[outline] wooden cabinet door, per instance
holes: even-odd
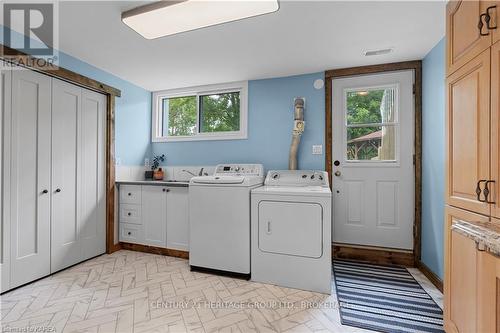
[[[51,81],[50,77],[31,71],[18,69],[12,71],[12,111],[10,117],[10,134],[4,138],[11,140],[8,144],[10,155],[10,187],[9,191],[10,203],[10,244],[11,274],[10,289],[50,274],[50,254],[50,186],[51,148],[50,144],[51,132]]]
[[[480,15],[484,14],[490,3],[486,1],[476,1],[462,0],[460,1],[450,1],[447,6],[446,38],[447,42],[447,75],[451,74],[489,47],[491,45],[492,35],[488,30],[486,24],[482,29],[483,33],[489,33],[485,36],[481,36],[478,26]]]
[[[476,310],[477,302],[477,279],[476,270],[478,258],[477,259],[476,243],[472,240],[454,231],[451,231],[452,224],[459,220],[467,221],[488,222],[489,217],[473,213],[453,207],[447,206],[445,220],[445,268],[444,291],[444,320],[446,332],[476,332],[477,314]]]
[[[500,259],[489,253],[484,251],[478,251],[478,308],[477,306],[478,321],[477,332],[500,332]]]
[[[166,187],[151,185],[149,186],[142,186],[142,205],[141,209],[143,220],[144,240],[144,244],[159,247],[166,248],[167,228],[167,212]]]
[[[500,1],[488,1],[488,5],[486,9],[487,12],[490,16],[490,25],[493,29],[488,30],[492,33],[492,44],[496,43],[500,38]]]
[[[469,210],[486,215],[490,215],[490,205],[477,199],[476,188],[479,181],[490,177],[490,50],[488,49],[447,78],[447,100],[446,131],[447,157],[446,200],[447,204]]]
[[[500,195],[499,191],[500,187],[500,120],[500,42],[496,42],[491,49],[491,129],[491,146],[490,151],[491,157],[491,175],[490,179],[494,181],[490,186],[491,193],[489,200],[494,203],[491,206],[491,215],[500,219]]]
[[[167,190],[167,248],[172,249],[188,251],[189,235],[189,219],[188,212],[189,214],[188,205],[188,187],[172,187]]]

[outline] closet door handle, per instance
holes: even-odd
[[[58,188],[54,191],[57,193],[61,192],[61,190],[62,189]]]
[[[497,202],[493,201],[489,201],[488,197],[491,192],[488,186],[491,183],[493,183],[494,185],[495,181],[493,180],[487,180],[485,183],[485,187],[483,191],[485,198],[484,202],[491,204],[495,204]]]
[[[481,187],[481,183],[486,182],[488,181],[486,180],[480,180],[477,182],[477,186],[475,191],[477,196],[477,200],[481,202],[485,202],[485,200],[482,200],[481,197],[482,190]]]
[[[490,26],[491,19],[490,10],[494,9],[498,6],[495,5],[493,6],[491,6],[486,9],[485,17],[485,21],[489,30],[493,30],[497,29],[497,25],[493,26]]]
[[[484,27],[483,21],[483,17],[487,18],[485,17],[489,16],[485,13],[484,13],[479,16],[479,18],[478,27],[480,35],[481,36],[488,36],[489,34],[489,32],[483,33],[482,31],[483,25]],[[486,19],[485,20],[486,22]],[[489,20],[488,21],[489,23]]]

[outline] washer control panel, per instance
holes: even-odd
[[[278,186],[318,186],[329,187],[328,175],[325,171],[307,170],[272,170],[268,172],[265,181],[265,185]]]
[[[221,164],[216,166],[214,176],[264,176],[263,166],[262,164]]]

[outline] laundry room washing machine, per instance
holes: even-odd
[[[269,171],[265,180],[264,186],[252,190],[251,199],[251,233],[252,245],[251,268],[251,280],[253,281],[330,294],[331,290],[332,267],[331,250],[331,207],[332,198],[329,186],[327,173],[323,171],[286,170],[282,171]]]
[[[192,269],[208,269],[222,273],[230,273],[243,275],[249,278],[250,270],[250,204],[251,190],[262,185],[264,180],[263,166],[259,164],[225,164],[217,166],[214,175],[195,177],[191,178],[189,190],[189,205],[190,243],[189,263]]]

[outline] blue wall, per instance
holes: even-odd
[[[150,156],[151,102],[151,93],[142,88],[69,55],[59,51],[59,66],[72,71],[91,78],[121,90],[121,97],[116,99],[116,112],[115,117],[116,139],[116,157],[120,159],[122,165],[139,165],[143,164],[144,158]],[[14,32],[12,36],[13,43],[22,38],[21,34]],[[4,27],[0,26],[0,38],[2,44],[3,42],[3,31]]]
[[[444,219],[445,141],[445,41],[443,38],[426,56],[423,61],[423,81],[422,138],[422,262],[441,278],[443,277]]]
[[[166,165],[212,165],[229,162],[238,163],[263,163],[266,169],[288,169],[288,158],[293,122],[293,104],[294,98],[300,96],[306,98],[306,108],[304,114],[306,125],[299,151],[299,168],[306,169],[324,169],[324,155],[312,155],[312,144],[324,144],[324,89],[315,90],[312,83],[317,79],[323,79],[324,72],[311,74],[261,80],[249,81],[248,88],[248,139],[244,140],[172,142],[152,144],[152,151],[157,154],[165,154],[167,158]]]

